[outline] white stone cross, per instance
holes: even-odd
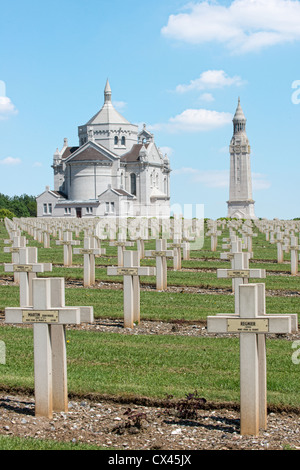
[[[289,334],[293,332],[297,329],[297,315],[282,315],[278,314],[266,315],[264,311],[262,295],[264,295],[263,284],[247,284],[239,286],[240,296],[239,315],[233,314],[223,314],[212,317],[213,316],[207,316],[207,329],[208,333],[233,334],[239,334],[240,338],[240,433],[243,435],[252,435],[257,436],[260,429],[266,429],[266,355],[264,338],[266,334]]]
[[[73,234],[69,231],[63,233],[63,240],[60,240],[56,241],[56,245],[63,245],[64,247],[64,266],[69,267],[67,266],[72,266],[72,246],[75,245],[79,245],[81,241],[76,241],[72,239]]]
[[[124,316],[124,328],[133,328],[134,323],[139,324],[140,322],[140,276],[150,276],[156,274],[156,270],[154,267],[140,266],[140,259],[137,251],[124,251],[124,267],[116,267],[112,266],[107,268],[107,274],[115,276],[118,275],[123,275],[123,296],[124,300],[123,304]]]
[[[272,231],[271,236],[272,234],[270,241],[271,244],[277,244],[277,263],[282,263],[284,259],[283,248],[283,233],[282,233],[279,228],[276,233],[276,239],[274,239],[274,234]]]
[[[233,291],[235,295],[235,313],[239,313],[239,285],[243,284],[247,284],[249,279],[258,278],[266,278],[266,269],[249,269],[248,264],[250,254],[237,251],[233,252],[232,265],[232,269],[217,269],[217,278],[231,278],[233,282]],[[233,249],[239,250],[238,243],[239,242],[235,242],[237,246]]]
[[[300,249],[300,246],[299,246],[297,237],[293,236],[291,236],[290,241],[290,247],[289,245],[291,256],[291,275],[297,275],[298,273],[298,253]]]
[[[168,243],[167,246],[167,247],[172,249],[173,251],[173,270],[176,271],[181,269],[181,245],[182,247],[181,239],[177,238],[174,238],[172,243]]]
[[[5,322],[11,324],[33,324],[34,340],[34,370],[35,392],[35,415],[52,418],[54,411],[68,411],[67,390],[67,375],[66,348],[65,325],[93,321],[93,307],[65,307],[65,297],[64,278],[35,278],[33,282],[33,306],[25,308],[5,308]]]
[[[134,242],[132,242],[126,241],[120,234],[117,241],[112,241],[108,244],[111,246],[117,246],[118,256],[118,266],[121,267],[124,265],[124,254],[126,247],[130,247],[134,246]]]
[[[43,230],[42,232],[43,238],[44,248],[50,248],[50,232],[48,228],[47,230]]]
[[[18,263],[19,261],[19,249],[21,248],[25,248],[27,243],[26,237],[24,236],[14,236],[16,237],[12,237],[12,246],[8,247],[4,247],[4,252],[8,253],[12,253],[12,263]],[[19,275],[18,273],[14,273],[14,282],[17,283],[19,282]]]
[[[222,231],[217,230],[216,227],[212,227],[206,234],[206,235],[211,237],[211,251],[214,252],[217,250],[218,235],[219,237],[222,233]]]
[[[190,237],[183,235],[182,246],[182,250],[183,260],[190,260],[190,242],[191,242],[195,241],[195,237]]]
[[[167,250],[167,243],[166,239],[156,240],[156,250],[145,250],[145,257],[156,257],[156,290],[162,291],[167,289],[167,257],[174,257],[173,250]]]
[[[84,248],[74,248],[74,254],[84,254],[84,287],[87,287],[95,283],[95,256],[98,255],[105,254],[107,249],[96,248],[94,239],[90,237],[84,237]]]
[[[13,272],[19,274],[20,296],[20,307],[26,307],[32,305],[32,282],[37,273],[43,273],[47,271],[52,271],[52,263],[37,263],[37,247],[27,247],[25,248],[19,248],[19,263],[5,263],[4,268],[5,272]]]

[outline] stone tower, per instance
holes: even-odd
[[[246,119],[240,104],[240,99],[239,97],[237,108],[233,120],[233,136],[230,145],[230,183],[228,207],[228,217],[235,218],[256,219],[254,211],[254,201],[252,198],[252,184],[250,158],[250,147],[248,138],[246,132]]]

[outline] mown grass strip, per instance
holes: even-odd
[[[181,398],[197,389],[199,393],[209,401],[239,401],[239,339],[235,337],[230,338],[191,337],[160,335],[127,335],[89,331],[68,330],[67,335],[68,378],[69,392],[84,394],[95,393],[116,396],[140,396],[163,399],[168,393],[177,398]],[[278,339],[269,339],[267,343],[268,403],[300,406],[299,389],[300,383],[299,366],[292,363],[292,342]],[[34,387],[33,366],[33,336],[31,328],[24,329],[10,326],[0,327],[0,339],[6,343],[6,365],[0,365],[0,384],[12,387]]]
[[[79,451],[86,450],[108,450],[107,446],[105,448],[97,446],[74,442],[60,442],[52,440],[42,440],[31,438],[25,438],[10,436],[0,436],[0,450],[8,451],[11,450],[20,450],[24,451],[39,450],[55,450],[75,450]]]

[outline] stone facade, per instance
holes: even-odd
[[[104,104],[100,111],[85,124],[78,127],[79,147],[70,147],[66,138],[62,150],[57,149],[53,157],[54,189],[47,187],[45,191],[37,197],[38,217],[84,217],[107,216],[150,216],[169,215],[170,209],[170,163],[167,155],[163,155],[155,143],[153,134],[148,131],[145,124],[139,133],[138,126],[130,123],[114,108],[111,99],[111,89],[108,80],[104,91]]]
[[[239,100],[235,115],[233,119],[233,136],[230,145],[230,183],[228,207],[228,217],[235,218],[256,219],[254,208],[255,201],[252,198],[252,183],[250,159],[250,146],[246,131],[246,119]]]

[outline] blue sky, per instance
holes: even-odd
[[[109,77],[114,105],[130,122],[144,124],[154,133],[156,144],[168,153],[173,171],[171,175],[171,204],[204,204],[204,217],[214,218],[226,216],[229,190],[229,145],[232,135],[232,121],[239,95],[247,121],[247,133],[250,141],[255,209],[257,217],[288,219],[300,216],[299,198],[300,84],[299,56],[300,48],[300,0],[230,0],[226,1],[138,0],[54,0],[42,2],[34,0],[17,0],[1,4],[0,58],[0,193],[11,195],[39,195],[47,185],[53,186],[52,160],[56,147],[63,147],[63,139],[67,137],[70,145],[78,145],[77,127],[85,123],[102,107],[105,82]]]

